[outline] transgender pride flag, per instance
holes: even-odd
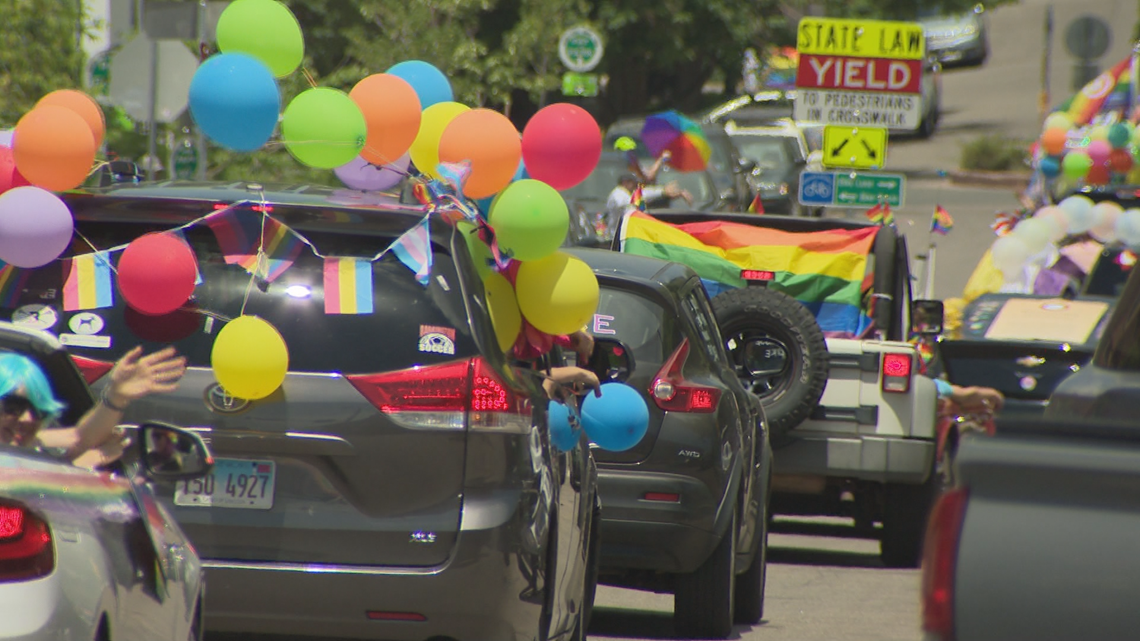
[[[417,281],[422,285],[426,286],[430,275],[432,259],[428,229],[428,218],[426,217],[402,235],[395,243],[392,248],[398,259],[416,274]]]

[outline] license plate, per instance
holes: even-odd
[[[178,481],[174,495],[174,504],[180,506],[214,507],[256,509],[271,509],[273,505],[275,484],[275,465],[273,461],[230,459],[215,459],[213,471],[202,478]]]

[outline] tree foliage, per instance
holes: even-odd
[[[89,26],[84,24],[79,3],[56,0],[0,0],[0,13],[3,17],[3,26],[0,30],[0,126],[11,127],[45,94],[57,89],[79,87],[82,79],[84,55],[80,45],[82,31]]]

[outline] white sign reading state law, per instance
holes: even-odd
[[[836,125],[879,127],[894,129],[916,129],[921,119],[922,102],[919,94],[897,94],[815,89],[797,89],[794,104],[794,118],[798,120]]]

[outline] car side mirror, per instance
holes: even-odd
[[[916,300],[912,302],[911,325],[912,333],[919,335],[938,335],[942,333],[944,321],[944,306],[942,300]]]
[[[586,368],[594,373],[601,383],[612,382],[624,382],[628,380],[634,367],[634,360],[631,350],[618,340],[605,338],[595,338],[594,349]]]
[[[205,475],[213,468],[214,460],[205,443],[198,434],[182,428],[159,422],[149,422],[141,425],[138,431],[142,465],[146,476],[155,480],[179,480],[197,478]]]
[[[741,158],[738,163],[738,171],[742,173],[750,173],[756,168],[756,164],[753,160]]]

